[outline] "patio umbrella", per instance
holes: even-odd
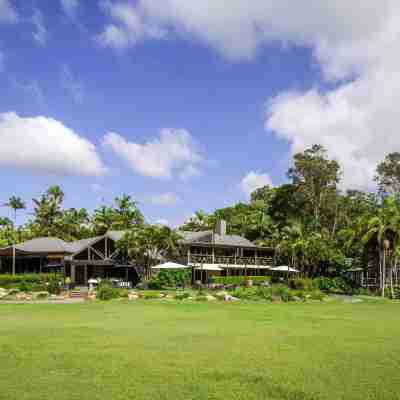
[[[192,268],[189,266],[180,264],[172,262],[166,262],[152,267],[152,269],[183,269]]]
[[[288,272],[299,273],[299,271],[295,269],[288,266],[280,266],[276,267],[270,268],[271,271],[284,272]]]

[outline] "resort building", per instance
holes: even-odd
[[[15,273],[46,272],[59,269],[64,271],[65,275],[70,277],[72,284],[87,286],[88,280],[92,278],[112,278],[119,279],[124,282],[135,283],[140,279],[135,265],[123,265],[116,250],[116,242],[123,237],[124,231],[109,231],[104,235],[72,242],[66,242],[58,238],[49,237],[33,239],[15,246]],[[13,246],[0,249],[0,272],[11,272],[11,267],[14,251]]]
[[[212,276],[220,276],[243,275],[251,276],[258,275],[265,275],[270,266],[274,264],[274,252],[273,248],[258,247],[253,243],[245,238],[237,235],[231,235],[227,234],[226,221],[219,221],[215,231],[191,232],[179,231],[180,235],[184,237],[181,243],[181,248],[179,262],[184,263],[194,268],[193,280],[196,281],[208,282]]]
[[[104,235],[73,242],[66,242],[58,238],[47,237],[34,239],[18,244],[14,247],[10,246],[0,249],[0,272],[11,272],[13,262],[15,258],[15,272],[20,273],[53,271],[58,269],[63,271],[73,284],[81,286],[87,286],[90,279],[117,279],[126,286],[131,286],[137,283],[143,275],[144,269],[142,265],[124,262],[119,256],[115,244],[124,236],[124,231],[109,231]],[[245,238],[240,236],[226,234],[226,221],[220,221],[215,231],[192,232],[178,231],[183,238],[180,242],[179,256],[174,260],[193,269],[193,281],[209,282],[212,276],[251,275],[265,275],[268,269],[273,263],[273,249],[259,247]],[[162,260],[154,260],[155,264]]]

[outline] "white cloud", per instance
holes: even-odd
[[[202,174],[199,168],[193,165],[187,165],[189,166],[185,167],[179,175],[180,179],[184,180],[188,180],[192,178],[200,176]]]
[[[155,225],[166,226],[170,226],[170,224],[168,220],[164,219],[160,219],[156,221],[155,220]]]
[[[73,19],[77,16],[76,15],[79,5],[79,0],[60,0],[60,4],[64,12],[69,18]]]
[[[44,25],[43,16],[41,12],[39,10],[35,9],[31,19],[33,24],[35,28],[35,32],[33,33],[33,37],[36,42],[43,47],[46,43],[47,39],[47,30],[45,26]]]
[[[400,118],[398,107],[400,100],[400,77],[398,73],[400,66],[400,56],[398,50],[400,46],[400,3],[383,2],[384,8],[382,13],[379,8],[382,3],[376,3],[377,21],[367,21],[368,32],[361,31],[357,37],[346,35],[339,43],[327,43],[323,46],[316,47],[323,70],[327,79],[352,78],[347,81],[339,81],[337,86],[327,91],[321,91],[315,88],[304,92],[289,91],[281,94],[268,103],[266,128],[290,143],[292,152],[301,151],[315,143],[324,145],[331,156],[338,160],[343,169],[343,178],[342,187],[363,189],[376,187],[373,181],[376,166],[388,152],[400,151],[400,140],[398,129]],[[353,14],[354,23],[360,19],[362,15]],[[389,4],[392,5],[390,18],[386,12]],[[340,23],[331,28],[340,31]]]
[[[157,178],[171,178],[175,172],[179,174],[190,166],[196,166],[202,159],[200,154],[197,149],[189,132],[183,129],[162,129],[160,132],[160,137],[142,144],[127,141],[124,137],[116,133],[111,132],[106,134],[103,140],[103,144],[111,149],[130,166],[133,170],[142,175]]]
[[[0,0],[0,23],[4,22],[5,23],[13,23],[17,22],[18,18],[18,15],[16,11],[9,0]]]
[[[150,197],[149,200],[153,205],[166,206],[174,206],[178,204],[181,200],[178,196],[172,193],[165,193],[156,195]]]
[[[84,94],[85,90],[84,85],[75,78],[68,66],[64,65],[61,72],[61,84],[63,88],[67,91],[72,98],[74,102],[80,105],[83,104],[84,98]]]
[[[57,120],[40,116],[28,118],[21,117],[13,112],[0,114],[0,165],[7,167],[13,167],[27,170],[32,173],[37,173],[69,175],[99,176],[106,173],[106,169],[97,153],[94,145],[86,139],[67,127]]]
[[[144,17],[136,7],[132,4],[125,2],[118,1],[113,3],[108,0],[106,0],[101,3],[104,10],[110,17],[113,22],[105,26],[103,32],[98,35],[97,39],[101,45],[119,49],[134,45],[143,40],[148,39],[161,39],[165,34],[163,30],[144,20]]]
[[[240,187],[246,195],[250,196],[252,192],[259,188],[269,185],[273,187],[272,180],[268,174],[251,171],[242,179],[240,183]]]

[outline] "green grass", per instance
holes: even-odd
[[[291,304],[168,302],[146,300],[135,302],[114,301],[66,305],[49,304],[15,305],[0,304],[0,399],[21,400],[135,399],[183,399],[270,399],[283,400],[334,399],[387,400],[400,398],[400,379],[398,375],[400,364],[400,303],[381,301],[368,301],[359,304],[329,303],[295,303]]]

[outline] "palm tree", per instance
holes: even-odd
[[[121,196],[123,197],[118,197],[115,199],[116,207],[115,211],[117,216],[117,221],[116,219],[114,228],[123,230],[131,228],[134,225],[139,225],[143,223],[144,219],[143,215],[138,208],[136,201],[132,200],[131,196],[125,194]]]
[[[17,227],[17,211],[19,210],[26,209],[26,206],[24,202],[21,198],[14,196],[12,196],[5,205],[10,208],[14,211],[14,231]],[[17,238],[16,236],[13,241],[13,253],[12,270],[12,274],[15,275],[16,271],[16,251],[15,247]]]
[[[385,294],[386,276],[386,267],[388,259],[388,254],[391,247],[391,239],[399,237],[400,233],[400,213],[399,200],[395,197],[391,196],[384,199],[384,201],[375,216],[368,219],[366,225],[366,231],[363,237],[363,243],[368,244],[372,239],[376,241],[378,247],[381,290],[382,298]]]
[[[92,220],[96,234],[102,235],[106,233],[112,227],[116,220],[116,214],[115,210],[111,207],[103,205],[99,208],[95,210]]]
[[[20,197],[12,196],[5,205],[6,206],[10,208],[14,211],[14,224],[16,228],[17,222],[17,211],[21,210],[26,209],[26,205],[25,203]]]

